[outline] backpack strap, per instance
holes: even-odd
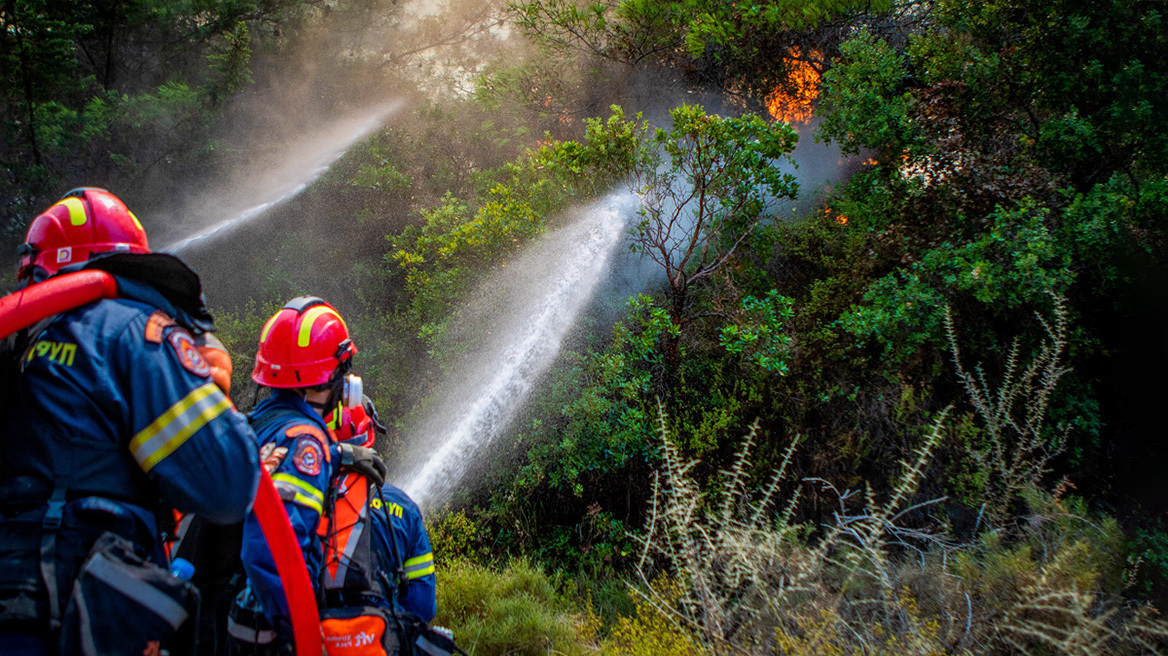
[[[51,631],[57,632],[61,625],[61,609],[56,567],[57,537],[62,521],[68,486],[68,476],[58,472],[54,480],[54,488],[42,520],[42,533],[40,551],[40,573],[46,589]]]

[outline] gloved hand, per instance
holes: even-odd
[[[338,446],[341,466],[366,476],[372,483],[378,486],[384,484],[387,473],[387,467],[376,452],[372,449],[341,442]]]
[[[211,368],[211,378],[226,395],[230,393],[233,365],[226,348],[218,338],[211,333],[205,333],[196,338],[196,347]]]

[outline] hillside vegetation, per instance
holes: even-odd
[[[525,407],[447,508],[430,510],[431,535],[439,561],[439,618],[473,654],[1140,654],[1168,652],[1168,627],[1156,609],[1168,601],[1168,496],[1160,487],[1168,286],[1168,32],[1161,4],[1139,0],[958,2],[530,0],[492,8],[514,31],[504,53],[463,60],[462,93],[437,94],[404,73],[405,64],[352,50],[336,59],[347,80],[393,81],[412,109],[349,151],[326,175],[281,210],[299,218],[296,231],[248,228],[232,261],[252,278],[238,281],[215,316],[236,361],[235,399],[245,409],[254,395],[246,374],[261,322],[287,297],[308,292],[333,300],[351,322],[368,390],[393,426],[382,450],[391,458],[463,351],[477,344],[456,313],[486,278],[566,219],[564,211],[616,189],[633,188],[644,202],[629,241],[654,275],[638,293],[601,294]],[[393,3],[214,4],[196,21],[184,3],[123,3],[125,14],[54,16],[52,4],[19,0],[4,15],[5,226],[11,236],[66,183],[141,184],[126,200],[175,184],[202,157],[226,162],[239,155],[212,147],[257,78],[328,22],[402,11]],[[794,106],[815,107],[814,137],[852,154],[852,176],[828,189],[801,189],[782,166],[796,144]],[[180,77],[164,81],[126,63],[131,42],[138,61],[160,61],[177,38],[186,43]],[[796,193],[812,207],[792,220],[774,216]],[[183,166],[153,163],[136,149],[171,153]]]

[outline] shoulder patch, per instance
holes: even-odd
[[[162,342],[163,338],[164,329],[171,325],[175,325],[175,321],[170,317],[160,310],[156,310],[149,318],[145,330],[145,340],[150,343],[159,344]]]
[[[326,437],[320,429],[310,424],[297,424],[288,428],[285,432],[285,436],[291,438],[301,436],[311,436],[316,438],[322,442],[326,442]]]
[[[285,437],[289,438],[310,437],[315,438],[323,451],[325,462],[330,462],[330,456],[328,447],[331,442],[322,430],[312,424],[298,424],[288,428],[285,432]]]
[[[309,476],[315,476],[321,473],[324,457],[320,443],[311,436],[301,436],[296,442],[293,463],[297,470]]]
[[[278,447],[273,443],[269,442],[261,447],[259,454],[260,461],[269,474],[273,473],[280,466],[286,457],[288,452],[288,447]]]
[[[166,337],[168,342],[174,351],[181,365],[190,372],[204,378],[209,377],[211,373],[211,368],[196,346],[193,338],[186,330],[180,327],[170,329]]]

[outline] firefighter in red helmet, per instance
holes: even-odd
[[[322,573],[323,599],[326,608],[367,605],[407,612],[425,624],[432,621],[436,613],[435,566],[428,536],[419,507],[404,491],[387,482],[379,486],[355,472],[346,472],[333,481],[333,509],[327,526],[321,526],[327,541],[325,569]],[[334,432],[338,442],[373,447],[377,431],[384,432],[372,401],[366,398],[362,405],[342,412]],[[365,537],[372,528],[372,538]]]
[[[81,653],[82,647],[100,653],[156,650],[193,609],[187,594],[167,584],[168,576],[163,568],[160,588],[144,581],[164,564],[160,520],[175,509],[226,524],[242,520],[256,492],[258,459],[251,429],[213,378],[213,368],[197,347],[199,339],[214,330],[197,275],[175,256],[150,252],[143,226],[117,197],[104,189],[84,188],[71,191],[31,222],[17,275],[28,291],[44,283],[42,289],[59,290],[67,274],[103,272],[116,283],[116,297],[88,301],[76,307],[53,305],[58,314],[4,339],[2,432],[0,480],[0,654]],[[120,591],[110,589],[108,573],[131,572],[132,585]]]
[[[380,483],[384,480],[385,466],[372,449],[349,444],[335,445],[323,417],[331,411],[362,403],[362,379],[350,373],[356,347],[340,314],[322,299],[300,296],[283,307],[262,327],[252,380],[272,390],[270,396],[258,404],[249,417],[259,445],[261,464],[268,470],[284,503],[315,586],[323,557],[318,529],[330,480],[343,466],[359,471]],[[289,601],[285,595],[268,546],[253,515],[245,519],[242,558],[249,585],[240,596],[228,630],[240,652],[277,653],[290,642]]]
[[[135,215],[113,194],[103,189],[87,187],[72,190],[56,203],[34,219],[29,228],[26,240],[18,249],[21,259],[18,280],[40,281],[71,265],[87,262],[92,256],[109,252],[150,253],[146,233]]]

